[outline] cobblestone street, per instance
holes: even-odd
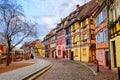
[[[58,60],[51,59],[47,59],[51,62],[52,62],[53,65],[52,68],[37,78],[36,80],[118,80],[118,77],[116,72],[109,70],[103,71],[99,71],[101,72],[97,73],[97,75],[93,75],[93,72],[91,71],[86,67],[80,63],[78,62],[65,60],[61,60],[57,59]]]

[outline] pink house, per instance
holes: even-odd
[[[67,55],[65,51],[65,34],[64,27],[64,23],[61,22],[60,24],[57,24],[56,31],[56,56],[59,58],[67,58]]]

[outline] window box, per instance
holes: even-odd
[[[113,20],[109,22],[108,29],[110,29],[114,27],[115,26],[115,22],[113,22]]]

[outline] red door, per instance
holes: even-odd
[[[54,51],[52,51],[52,58],[54,58]]]
[[[58,56],[61,56],[61,50],[58,50]]]

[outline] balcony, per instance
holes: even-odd
[[[66,47],[67,48],[71,48],[71,44],[67,44]]]
[[[70,38],[70,34],[68,34],[64,36],[66,37],[64,38]]]
[[[86,42],[87,40],[88,39],[83,39],[83,42]]]

